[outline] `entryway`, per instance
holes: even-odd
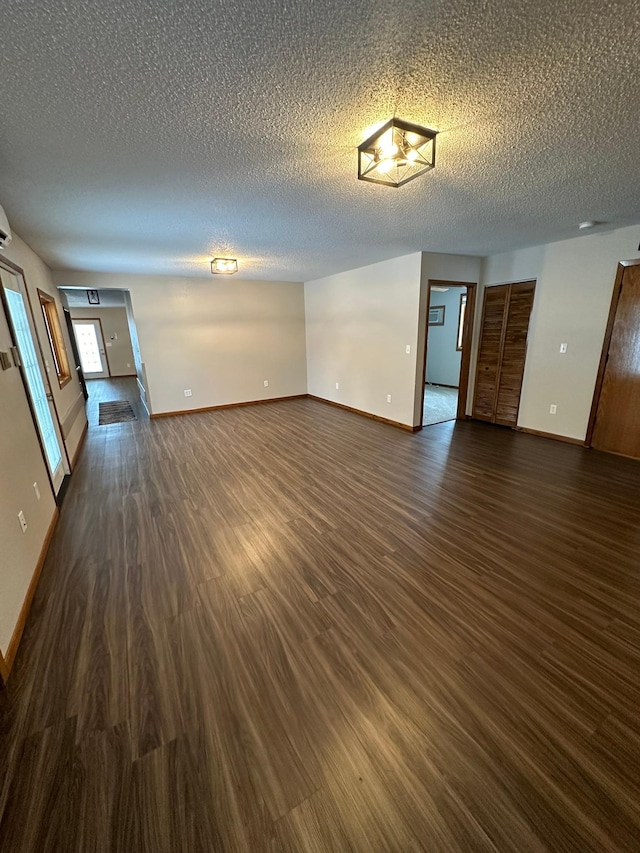
[[[430,280],[427,313],[426,344],[422,420],[423,427],[454,420],[458,417],[464,417],[466,405],[476,284],[471,282],[461,282]]]
[[[0,266],[0,284],[2,324],[1,333],[6,346],[10,348],[11,356],[3,367],[8,369],[14,366],[19,368],[22,380],[46,465],[53,492],[59,501],[64,493],[63,485],[68,479],[70,468],[50,384],[49,375],[45,367],[44,358],[40,348],[26,288],[22,273]],[[6,399],[2,401],[8,411],[14,411],[24,390],[14,383],[6,388]]]
[[[85,379],[92,379],[109,377],[109,370],[103,333],[101,323],[99,319],[78,320],[72,319],[73,328],[81,362],[82,369]]]

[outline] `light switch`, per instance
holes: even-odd
[[[567,347],[568,347],[567,343],[561,343],[560,346],[560,353],[563,354],[567,352]]]

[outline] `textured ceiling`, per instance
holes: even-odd
[[[418,250],[484,254],[575,235],[578,221],[593,218],[611,227],[640,221],[640,77],[636,55],[640,37],[640,9],[637,0],[534,0],[520,3],[507,0],[370,0],[366,3],[341,0],[135,0],[2,0],[0,7],[0,198],[15,229],[55,268],[196,275],[209,275],[207,261],[216,253],[239,257],[242,278],[305,280]],[[356,181],[356,148],[368,129],[394,115],[439,129],[436,170],[397,190]]]

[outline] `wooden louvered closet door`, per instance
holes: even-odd
[[[535,287],[535,281],[485,288],[481,335],[477,365],[473,417],[507,426],[516,427],[526,353],[528,328]]]

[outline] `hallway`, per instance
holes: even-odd
[[[91,428],[67,495],[7,690],[0,698],[0,849],[9,853],[194,853],[468,851],[523,853],[566,850],[587,853],[637,850],[640,822],[637,758],[640,745],[640,578],[638,574],[638,465],[624,459],[477,423],[442,424],[414,435],[317,402],[302,400]],[[126,384],[96,385],[91,405],[112,392],[131,400],[131,379]]]
[[[138,420],[148,419],[148,415],[140,400],[136,377],[117,377],[113,378],[88,380],[86,384],[89,395],[86,406],[87,416],[90,428],[98,427],[99,417],[99,406],[100,402],[119,401],[128,401],[131,405]],[[125,424],[114,424],[109,426],[125,427]]]

